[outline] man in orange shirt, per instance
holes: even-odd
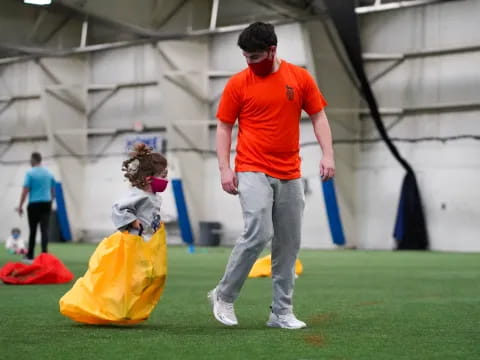
[[[301,222],[304,206],[303,184],[301,180],[299,146],[301,110],[305,110],[312,120],[314,132],[323,152],[320,164],[320,173],[323,181],[333,178],[335,171],[331,132],[324,110],[326,102],[310,74],[305,70],[276,57],[277,38],[272,25],[258,22],[246,28],[239,36],[238,43],[248,64],[248,68],[234,75],[228,82],[222,95],[217,114],[218,121],[216,138],[217,152],[223,190],[232,195],[239,194],[245,225],[243,234],[234,246],[223,277],[219,283],[209,294],[215,319],[228,326],[238,325],[233,305],[252,266],[267,243],[272,240],[272,264],[273,298],[268,326],[292,329],[304,328],[306,324],[295,317],[292,302],[294,283],[294,269],[301,238]],[[238,141],[235,160],[235,172],[230,167],[230,153],[233,127],[238,118]]]

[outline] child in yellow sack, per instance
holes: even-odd
[[[112,219],[118,231],[102,241],[90,258],[88,270],[60,300],[60,312],[75,321],[92,324],[134,324],[146,320],[156,305],[164,289],[167,274],[166,239],[165,229],[160,217],[160,199],[156,194],[164,191],[168,183],[167,177],[167,160],[161,155],[142,143],[135,145],[134,151],[130,154],[130,158],[123,162],[122,170],[132,186],[129,193],[113,205]]]

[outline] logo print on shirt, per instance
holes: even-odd
[[[286,93],[288,100],[292,101],[293,99],[294,101],[294,88],[287,85],[286,86]]]
[[[153,221],[151,223],[151,228],[155,231],[157,231],[160,226],[161,220],[161,218],[159,214],[154,214],[153,217]]]

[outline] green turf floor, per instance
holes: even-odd
[[[296,281],[295,310],[298,317],[309,324],[307,329],[293,331],[267,328],[265,324],[268,316],[271,293],[271,279],[248,279],[236,304],[236,311],[240,324],[237,328],[227,328],[215,322],[205,296],[222,274],[230,249],[219,248],[199,249],[196,254],[189,254],[184,247],[171,247],[169,251],[169,276],[164,294],[150,319],[142,324],[130,327],[90,326],[75,323],[58,313],[58,300],[73,284],[59,285],[21,286],[0,285],[0,359],[66,359],[273,359],[367,359],[480,359],[480,254],[463,254],[399,252],[329,251],[302,251],[300,256],[306,272]],[[84,273],[88,259],[95,248],[91,245],[52,244],[51,249],[78,277]],[[19,258],[0,252],[0,265]]]

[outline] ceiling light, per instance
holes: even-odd
[[[50,5],[52,0],[24,0],[25,5],[26,4],[39,5]]]

